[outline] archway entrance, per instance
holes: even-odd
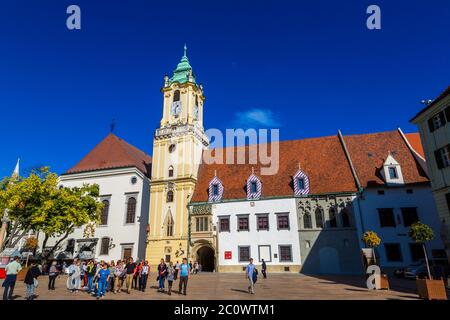
[[[214,251],[211,247],[207,246],[203,246],[197,250],[197,260],[200,265],[201,263],[201,270],[204,271],[209,272],[213,272],[215,269],[215,255]]]

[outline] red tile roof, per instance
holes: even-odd
[[[415,151],[421,156],[425,159],[425,156],[423,146],[421,142],[420,134],[418,133],[406,133],[405,135],[410,144]]]
[[[393,157],[399,162],[402,172],[405,184],[427,183],[429,180],[421,167],[416,161],[412,153],[398,131],[396,130],[386,132],[358,135],[350,135],[344,137],[348,150],[362,187],[380,186],[384,184],[380,171],[390,151]]]
[[[118,168],[135,167],[147,176],[150,177],[151,171],[151,164],[152,160],[150,156],[115,135],[111,133],[103,140],[75,166],[69,170],[66,174],[71,174],[76,173]]]
[[[442,93],[427,106],[415,115],[410,121],[411,122],[412,122],[423,113],[430,109],[431,108],[436,104],[447,96],[450,95],[450,86],[448,86]]]
[[[260,172],[261,164],[254,165],[248,164],[200,164],[198,182],[191,203],[207,202],[209,182],[213,179],[215,172],[224,185],[224,192],[222,200],[246,199],[246,180],[251,175],[253,166],[257,175],[262,181],[262,197],[290,196],[294,195],[292,179],[298,169],[299,161],[303,171],[307,174],[310,180],[310,194],[326,194],[348,192],[357,192],[357,187],[338,135],[318,138],[286,141],[280,142],[280,150],[279,171],[276,175],[262,176]],[[343,136],[362,187],[381,186],[385,185],[380,174],[380,170],[389,152],[393,153],[394,158],[400,163],[404,179],[406,184],[428,183],[429,181],[424,171],[416,161],[412,153],[398,131],[369,134]],[[410,143],[417,152],[423,153],[417,133],[406,135]],[[248,146],[244,147],[234,147],[235,159],[238,148],[248,150]],[[224,155],[229,148],[224,148]]]
[[[292,179],[298,169],[299,161],[303,171],[309,176],[310,194],[322,194],[342,192],[353,192],[357,191],[352,173],[340,142],[338,136],[328,136],[319,138],[285,141],[280,142],[279,153],[279,172],[274,175],[261,175],[261,164],[200,164],[198,182],[191,202],[208,202],[208,190],[209,184],[216,171],[224,186],[223,200],[228,199],[246,199],[246,180],[251,174],[254,166],[255,172],[262,182],[262,197],[285,196],[290,196],[294,195]],[[245,147],[231,147],[236,152]],[[226,154],[228,147],[222,152]],[[244,148],[248,150],[248,146]]]

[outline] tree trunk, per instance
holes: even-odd
[[[425,259],[427,268],[428,276],[429,279],[432,280],[431,275],[428,259],[427,254],[425,243],[422,244],[423,247]]]
[[[55,251],[61,243],[63,241],[67,238],[72,231],[72,229],[68,230],[67,230],[63,237],[59,239],[46,255],[47,256],[44,256],[45,261],[47,261],[48,257],[50,257]],[[46,234],[46,239],[43,241],[47,242],[48,237]]]

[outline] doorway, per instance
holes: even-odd
[[[203,246],[197,250],[197,261],[201,266],[201,271],[209,272],[213,272],[215,269],[215,253],[213,249],[211,247],[207,246]]]

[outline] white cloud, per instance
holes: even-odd
[[[234,126],[236,128],[279,128],[281,125],[280,121],[278,120],[276,116],[271,110],[267,109],[254,108],[249,110],[241,112],[237,112],[235,115]]]

